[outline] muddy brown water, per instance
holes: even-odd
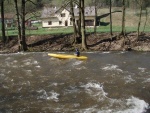
[[[41,52],[42,53],[27,53],[5,54],[0,54],[0,113],[66,113],[148,113],[150,108],[150,58],[150,52],[98,52],[80,53],[89,57],[86,61],[81,60],[71,59],[63,60],[55,58],[49,57],[45,51],[45,53]],[[68,54],[74,54],[72,53],[65,53]]]

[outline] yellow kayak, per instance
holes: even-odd
[[[75,55],[62,54],[58,54],[48,53],[48,55],[56,58],[67,59],[72,59],[73,58],[82,60],[86,60],[88,58],[85,56],[80,56],[78,57]]]

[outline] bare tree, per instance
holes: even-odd
[[[97,28],[96,30],[97,22],[97,0],[94,1],[95,7],[95,20],[94,29],[94,33],[96,33]]]
[[[73,4],[73,0],[70,0],[70,5],[71,13],[71,17],[73,24],[74,33],[75,37],[74,39],[74,43],[77,43],[77,30],[75,22],[74,9]]]
[[[122,28],[121,35],[125,36],[125,0],[122,0],[122,6],[123,4],[122,9]]]
[[[140,8],[140,10],[139,19],[137,33],[138,31],[137,35],[137,39],[139,39],[140,31],[141,20],[142,14],[143,4],[143,0],[138,0],[137,3],[139,4]]]
[[[148,12],[146,7],[145,12],[146,20],[145,21],[143,31],[144,32],[147,22],[148,16]]]
[[[73,0],[70,0],[71,13],[72,22],[73,22],[74,33],[76,36],[77,32],[76,25],[75,24],[75,20],[74,11]]]
[[[2,30],[2,36],[3,42],[5,45],[6,41],[5,28],[5,24],[4,15],[4,0],[2,0],[0,1],[1,9],[1,16]]]
[[[112,6],[112,0],[110,0],[110,34],[112,38],[112,10],[111,12]]]
[[[22,33],[21,42],[22,40],[21,45],[21,50],[26,51],[27,50],[27,46],[25,36],[26,38],[25,33],[25,14],[26,16],[25,12],[25,8],[26,0],[22,0],[21,3],[21,35]]]
[[[26,0],[21,0],[21,14],[19,13],[18,2],[17,0],[14,0],[16,12],[17,19],[18,31],[18,39],[19,47],[18,45],[19,51],[26,51],[27,50],[27,46],[25,38],[26,37],[25,34],[25,8]]]
[[[81,35],[81,0],[79,0],[79,7],[78,5],[79,9],[79,13],[78,26],[78,33],[80,37]]]
[[[87,50],[86,38],[85,33],[85,22],[84,9],[84,0],[81,0],[81,25],[82,39],[82,48],[83,50]]]
[[[16,0],[14,0],[16,12],[17,21],[18,31],[18,47],[20,52],[21,48],[21,41],[22,43],[21,39],[22,41],[21,36],[21,31],[20,20],[18,6],[18,1]]]
[[[20,9],[19,8],[18,5],[19,7],[18,2],[18,0],[14,0],[16,12],[17,19],[18,29],[18,35],[19,49],[21,51],[26,51],[27,50],[26,37],[26,28],[25,24],[28,19],[26,21],[25,17],[28,13],[26,10],[26,3],[29,2],[31,3],[29,4],[32,4],[37,5],[31,0],[21,0],[21,9]],[[21,11],[19,13],[19,10]],[[34,17],[29,17],[32,18]]]

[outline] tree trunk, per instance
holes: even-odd
[[[5,28],[5,24],[4,15],[4,0],[2,0],[0,4],[1,4],[1,16],[2,30],[2,36],[3,42],[5,45],[6,41]]]
[[[122,30],[121,35],[125,36],[125,0],[123,0],[122,3],[123,4],[122,9]]]
[[[145,9],[146,13],[145,11],[146,15],[145,13],[146,19],[144,25],[143,32],[144,32],[147,22],[148,17],[148,13],[147,8]]]
[[[82,46],[83,50],[87,50],[87,47],[85,33],[85,22],[84,9],[84,0],[81,0],[81,25],[82,39]]]
[[[97,4],[96,0],[95,1],[95,20],[94,29],[94,33],[96,33],[96,32],[97,28],[96,30],[97,20]]]
[[[142,10],[143,0],[140,0],[140,13],[139,17],[138,28],[137,33],[138,31],[137,38],[138,39],[139,39],[140,31],[141,19],[142,14]]]
[[[112,12],[111,14],[112,10],[111,12],[112,4],[111,0],[110,1],[110,34],[112,38]]]
[[[81,0],[79,0],[79,17],[77,25],[78,23],[78,34],[80,38],[81,36]]]
[[[21,40],[22,38],[21,48],[24,52],[25,51],[27,50],[27,46],[25,38],[25,0],[22,0],[22,21],[21,26],[22,24],[21,28],[22,26],[21,31],[22,29],[22,35]]]
[[[74,34],[77,34],[77,31],[75,23],[75,18],[74,14],[73,1],[71,0],[70,2],[71,10],[71,14],[73,25],[74,30]]]
[[[17,18],[18,32],[18,47],[20,52],[21,48],[21,42],[22,44],[21,35],[21,31],[20,20],[19,15],[18,4],[17,0],[14,0],[15,4],[16,14]]]
[[[73,25],[74,32],[75,38],[74,39],[74,43],[77,43],[77,30],[75,22],[75,19],[73,6],[73,1],[71,0],[70,3],[71,10],[71,14]]]

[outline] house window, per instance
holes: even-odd
[[[48,25],[52,25],[52,21],[48,21]]]
[[[94,26],[94,20],[85,20],[85,26]]]
[[[71,19],[70,17],[70,21],[73,21],[72,17]]]
[[[73,25],[73,20],[74,19],[70,18],[70,25]]]
[[[62,12],[61,17],[65,17],[65,13],[63,13]]]
[[[62,21],[59,21],[59,25],[62,25]]]

